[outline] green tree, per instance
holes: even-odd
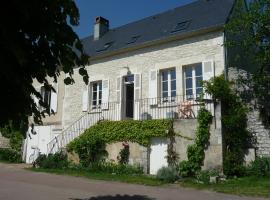
[[[261,118],[265,126],[269,128],[270,124],[270,103],[269,105],[270,97],[270,50],[270,0],[254,0],[249,3],[245,10],[244,0],[236,0],[236,7],[234,15],[228,24],[225,29],[229,39],[226,44],[231,52],[229,60],[229,67],[243,68],[243,65],[250,65],[249,71],[253,73],[252,77],[246,79],[243,83],[249,85],[249,91],[250,99],[255,98],[260,111]],[[249,66],[245,66],[246,69]]]
[[[46,113],[50,113],[48,106],[42,100],[41,96],[32,85],[34,79],[43,84],[47,89],[52,89],[48,81],[48,77],[52,77],[55,83],[60,74],[60,70],[66,73],[65,84],[71,84],[75,82],[72,77],[74,66],[79,67],[79,72],[82,76],[84,81],[88,83],[88,75],[85,66],[88,62],[88,56],[84,54],[81,42],[71,27],[79,25],[79,12],[73,0],[29,0],[25,1],[17,0],[9,0],[2,4],[0,8],[0,61],[1,65],[0,78],[0,89],[1,93],[0,104],[0,126],[8,124],[10,120],[17,125],[23,122],[26,124],[29,116],[33,115],[35,122],[40,123],[42,117]],[[40,113],[33,99],[35,95],[39,100],[39,104],[46,109]]]

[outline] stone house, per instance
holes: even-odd
[[[194,138],[195,130],[197,125],[196,116],[200,105],[197,100],[202,90],[201,81],[228,72],[227,65],[227,50],[224,44],[226,37],[224,26],[228,21],[233,10],[235,0],[199,0],[192,3],[112,29],[110,29],[108,20],[102,17],[96,17],[94,24],[94,34],[82,40],[85,52],[90,56],[90,65],[86,67],[90,78],[89,84],[85,85],[76,67],[73,76],[76,84],[70,85],[64,85],[63,81],[65,74],[61,73],[58,83],[54,84],[55,92],[46,90],[36,81],[35,86],[41,93],[45,101],[49,103],[55,115],[45,116],[43,126],[35,126],[29,129],[28,136],[25,143],[24,155],[26,162],[33,162],[38,152],[45,153],[54,153],[78,136],[85,130],[100,120],[123,120],[127,119],[140,120],[145,120],[171,118],[176,119],[174,123],[175,130],[185,136],[177,138],[175,147],[182,160],[186,159],[186,147],[193,142],[185,138]],[[210,145],[206,152],[205,168],[217,168],[222,166],[222,136],[219,105],[214,106],[210,96],[205,95],[206,108],[210,111],[214,117],[211,127]],[[138,163],[148,166],[150,172],[155,173],[158,168],[166,164],[166,155],[167,143],[166,139],[154,138],[150,151],[136,144],[131,144],[131,163]],[[109,159],[115,159],[121,145],[120,143],[108,145]]]

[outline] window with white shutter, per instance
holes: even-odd
[[[82,99],[82,110],[83,112],[87,112],[88,111],[89,101],[89,86],[87,86],[84,90],[83,88]]]
[[[205,61],[202,63],[203,73],[203,80],[206,81],[210,80],[213,76],[214,78],[214,62],[212,61]]]
[[[184,67],[184,75],[185,95],[185,99],[194,99],[199,98],[201,93],[202,93],[202,84],[203,78],[202,67],[202,63],[198,63],[190,65]]]
[[[156,70],[150,70],[149,75],[149,88],[148,92],[149,92],[150,105],[155,105],[157,104],[158,92],[158,71]]]
[[[39,99],[34,95],[32,95],[32,97],[36,105],[37,110],[40,110]],[[36,87],[35,90],[40,93],[41,93],[41,87]]]
[[[203,81],[207,81],[214,76],[214,65],[212,61],[205,61],[205,62],[193,64],[184,67],[184,83],[185,89],[184,87],[185,94],[185,98],[188,99],[194,99],[199,98],[203,91],[202,83]],[[208,97],[204,94],[204,98]]]
[[[58,98],[57,100],[58,92],[58,85],[59,84],[55,83],[54,82],[53,87],[55,91],[51,90],[51,95],[50,99],[51,97],[50,103],[50,107],[52,112],[55,113],[57,112],[57,105],[58,101],[57,103]]]
[[[116,117],[116,120],[121,120],[122,118],[122,86],[123,78],[124,77],[121,76],[117,77],[116,82],[116,99],[118,114]]]
[[[109,80],[103,80],[102,83],[102,103],[101,101],[102,105],[102,109],[108,109],[109,107]]]
[[[94,109],[101,108],[102,100],[102,93],[103,95],[102,90],[103,86],[102,81],[95,81],[97,82],[92,82],[91,85],[91,109]]]
[[[163,102],[171,101],[175,101],[176,93],[176,70],[174,69],[170,69],[166,70],[162,70],[161,73],[161,95]]]
[[[116,90],[116,100],[119,104],[122,100],[121,96],[122,90],[122,77],[117,77]]]
[[[214,78],[215,73],[214,62],[212,61],[205,61],[202,63],[203,79],[205,81],[209,81],[213,76]],[[204,94],[204,99],[212,99],[211,95],[207,94]]]
[[[139,117],[140,111],[140,107],[141,91],[141,74],[134,74],[134,118],[135,120],[139,120],[140,116]]]

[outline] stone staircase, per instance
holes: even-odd
[[[102,119],[102,117],[101,113],[85,113],[87,114],[83,115],[77,120],[73,123],[67,128],[62,131],[61,134],[58,135],[50,141],[47,145],[47,154],[53,154],[60,151],[61,149],[65,148],[67,144],[68,144],[83,133],[84,131],[92,126]]]

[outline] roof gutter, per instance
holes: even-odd
[[[111,52],[100,54],[102,55],[90,56],[90,61],[94,61],[109,57],[132,51],[133,51],[149,47],[160,45],[170,42],[181,40],[209,33],[214,32],[220,31],[224,31],[224,24],[223,24],[215,26],[197,30],[190,32],[178,35],[172,35],[172,36],[156,40],[150,41],[131,47],[122,48]]]

